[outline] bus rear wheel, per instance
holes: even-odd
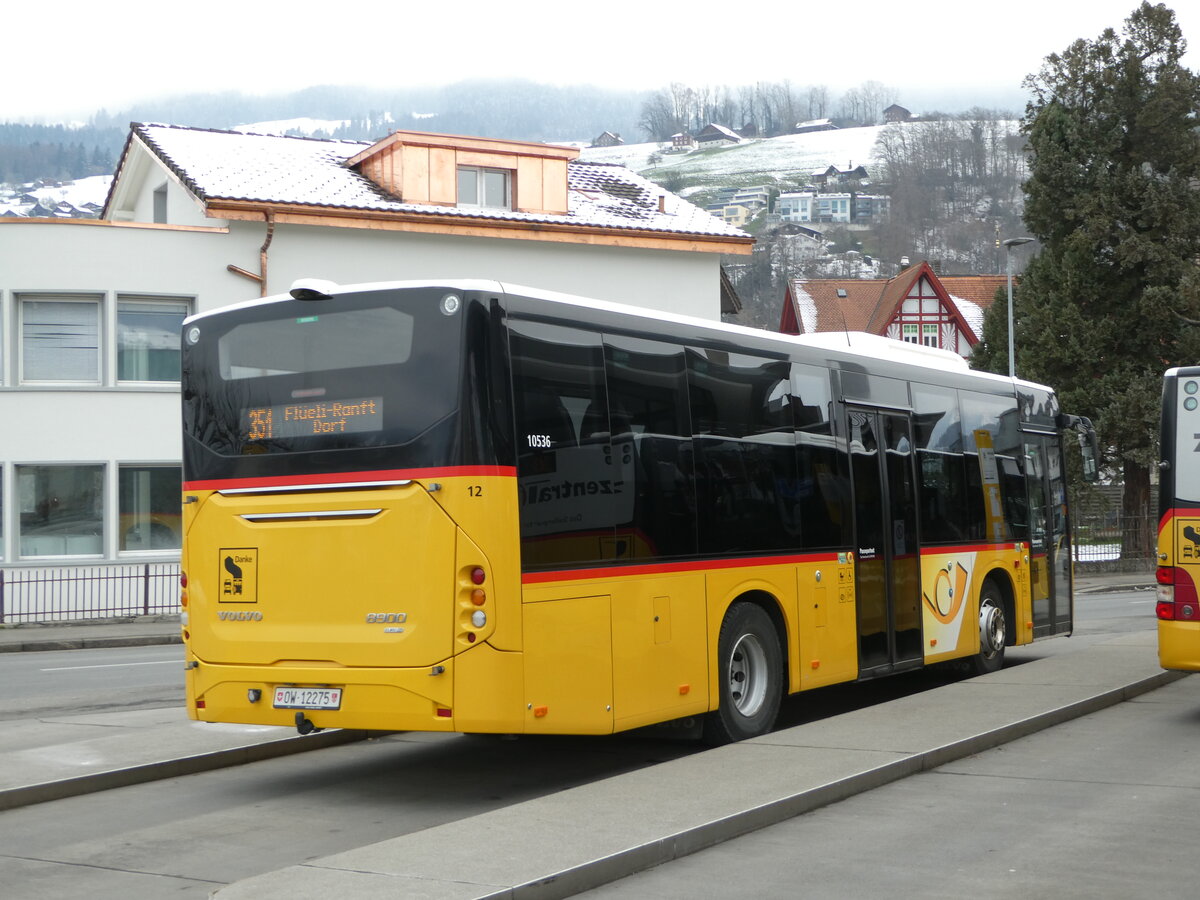
[[[979,606],[980,651],[972,660],[972,668],[976,674],[986,674],[999,670],[1004,664],[1006,633],[1006,619],[1004,602],[1000,591],[993,581],[986,581],[981,591]]]
[[[773,726],[781,702],[783,678],[783,661],[777,632],[770,616],[760,607],[748,601],[732,605],[724,618],[718,641],[719,697],[718,708],[706,716],[703,739],[711,745],[720,745],[764,734]]]

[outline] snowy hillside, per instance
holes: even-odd
[[[58,185],[27,188],[15,186],[8,187],[0,186],[0,215],[10,214],[21,215],[61,215],[71,217],[65,206],[76,210],[75,216],[98,211],[103,205],[112,181],[111,175],[84,178]],[[62,212],[52,212],[60,207]]]
[[[700,149],[685,153],[663,153],[663,145],[651,143],[602,148],[587,148],[581,155],[581,159],[598,162],[617,163],[660,181],[664,170],[676,168],[690,180],[713,186],[735,185],[745,177],[787,182],[806,179],[815,170],[834,165],[842,169],[864,164],[870,172],[874,164],[874,146],[884,125],[747,140],[739,145]],[[650,156],[656,153],[662,158],[656,165],[651,165]]]

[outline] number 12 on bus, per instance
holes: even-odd
[[[1006,647],[1071,631],[1073,602],[1064,434],[1085,450],[1085,473],[1095,475],[1095,436],[1087,420],[1064,414],[1048,387],[971,370],[954,354],[859,333],[792,337],[482,281],[346,286],[307,282],[285,295],[191,317],[183,329],[184,508],[183,593],[188,713],[198,720],[386,730],[602,734],[673,720],[697,721],[714,744],[769,731],[784,695],[952,660],[986,673],[1001,666]]]

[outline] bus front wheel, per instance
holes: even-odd
[[[1005,652],[1006,626],[1005,605],[1000,591],[993,581],[985,581],[981,591],[979,608],[980,651],[973,659],[973,668],[976,674],[986,674],[999,670],[1003,665]]]
[[[733,604],[726,615],[718,639],[719,696],[718,708],[707,715],[704,728],[704,740],[711,745],[719,745],[767,733],[774,723],[781,702],[783,678],[783,662],[777,631],[770,617],[761,607],[749,602]]]

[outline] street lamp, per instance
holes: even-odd
[[[1006,254],[1007,288],[1008,307],[1007,311],[1008,319],[1008,369],[1010,378],[1015,377],[1014,332],[1013,290],[1012,285],[1013,276],[1012,267],[1011,248],[1036,240],[1029,237],[1021,237],[1003,240]]]

